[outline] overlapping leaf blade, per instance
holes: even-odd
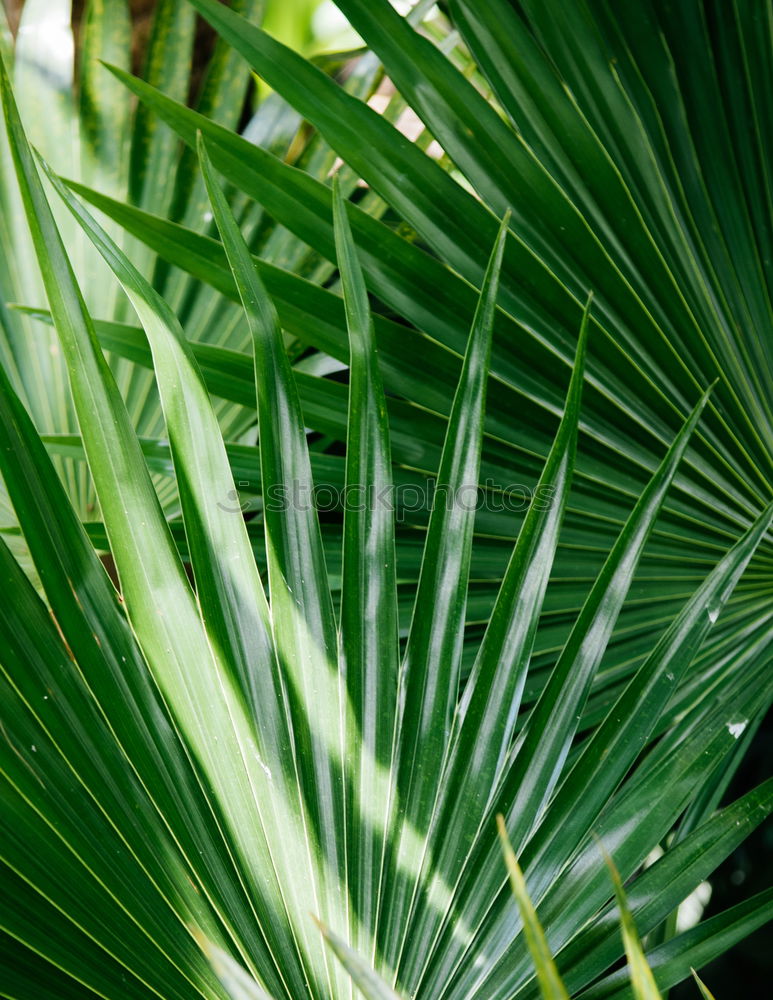
[[[626,887],[628,903],[639,928],[647,932],[684,899],[719,862],[730,854],[752,829],[765,820],[773,808],[772,785],[769,781],[718,813],[668,852]],[[574,994],[611,964],[620,955],[620,941],[611,932],[619,926],[619,917],[615,905],[609,904],[586,930],[577,935],[557,957],[559,967],[565,971],[568,985]],[[519,1000],[535,996],[534,987],[527,986],[517,993]]]
[[[591,679],[598,666],[631,583],[634,570],[688,442],[707,400],[705,395],[694,410],[651,483],[638,502],[594,586],[576,622],[543,694],[530,715],[525,735],[517,746],[514,761],[505,779],[504,796],[507,803],[508,832],[516,847],[522,848],[539,814],[552,794],[566,759],[574,730],[572,720],[587,696]]]
[[[129,617],[161,689],[217,797],[218,809],[224,809],[229,835],[238,854],[242,874],[263,892],[270,865],[260,838],[263,826],[254,790],[270,778],[254,751],[255,727],[247,713],[243,693],[236,689],[223,653],[209,645],[185,573],[164,520],[137,441],[111,375],[95,341],[92,328],[50,212],[13,104],[7,80],[3,75],[3,103],[14,158],[53,315],[63,348],[70,361],[72,393],[80,417],[90,465],[104,513]],[[250,944],[264,953],[264,976],[279,975],[264,935],[284,937],[280,950],[295,958],[290,928],[276,917],[282,912],[281,888],[274,882],[271,920],[265,920],[260,940]],[[292,979],[293,969],[291,962],[282,964],[281,975]],[[299,968],[295,973],[298,983],[305,982]]]
[[[301,410],[274,307],[252,263],[250,253],[210,165],[203,141],[199,143],[199,155],[215,218],[220,229],[252,333],[258,396],[258,421],[261,446],[261,473],[267,502],[264,508],[272,625],[277,654],[285,675],[292,729],[292,750],[299,793],[303,796],[306,845],[313,898],[321,914],[334,926],[345,927],[347,888],[345,841],[338,832],[345,806],[343,729],[348,705],[337,665],[336,629],[317,515],[312,503],[313,484]]]
[[[769,409],[764,390],[769,187],[760,124],[766,118],[753,87],[765,79],[763,49],[748,13],[692,0],[610,13],[606,5],[451,1],[450,10],[497,97],[469,86],[440,51],[381,2],[341,1],[448,154],[439,167],[362,105],[223,5],[194,0],[243,54],[297,105],[373,190],[333,204],[326,186],[250,146],[150,89],[130,83],[191,147],[201,128],[216,168],[296,234],[268,240],[326,282],[338,256],[345,302],[278,269],[256,266],[279,293],[279,323],[212,169],[203,158],[224,247],[192,231],[199,228],[202,187],[190,149],[173,212],[192,230],[101,200],[139,238],[194,277],[160,266],[155,274],[201,336],[244,330],[237,291],[252,323],[258,378],[259,445],[223,446],[214,413],[245,429],[255,419],[251,358],[206,344],[189,347],[171,312],[141,281],[133,286],[149,339],[130,327],[100,324],[100,336],[131,359],[155,366],[165,400],[172,447],[135,439],[104,367],[16,123],[11,133],[55,318],[70,365],[83,438],[51,441],[57,453],[78,458],[84,447],[106,503],[102,525],[88,529],[101,548],[113,548],[135,638],[121,623],[107,580],[75,518],[54,512],[57,491],[41,485],[49,466],[22,410],[4,407],[4,436],[34,460],[4,460],[18,506],[33,501],[23,520],[77,661],[95,673],[96,704],[110,723],[109,691],[121,689],[114,662],[124,648],[144,676],[144,657],[159,685],[166,707],[140,682],[127,689],[133,722],[116,730],[116,748],[103,762],[97,753],[84,793],[97,800],[102,771],[109,761],[119,785],[121,759],[145,712],[158,713],[149,735],[158,748],[168,708],[171,738],[184,756],[155,782],[156,750],[128,763],[148,797],[140,813],[151,838],[170,835],[207,896],[193,922],[206,925],[208,905],[219,911],[226,945],[241,953],[242,988],[261,976],[276,997],[350,995],[349,979],[326,958],[301,901],[332,925],[338,953],[365,995],[392,995],[372,966],[410,994],[449,998],[534,996],[533,974],[489,823],[496,808],[507,810],[549,947],[574,990],[605,974],[621,951],[608,877],[588,836],[595,827],[627,879],[634,876],[632,911],[650,931],[769,807],[764,789],[705,823],[726,786],[720,771],[739,760],[740,733],[752,732],[772,696],[770,670]],[[411,532],[398,529],[395,568],[390,563],[391,522],[347,510],[342,561],[340,525],[319,525],[314,511],[270,507],[276,487],[311,489],[316,475],[364,486],[371,475],[389,484],[388,425],[393,459],[418,483],[434,473],[456,423],[449,388],[454,385],[496,215],[515,199],[517,231],[503,256],[501,310],[494,317],[493,375],[477,480],[493,473],[488,497],[514,473],[533,483],[552,444],[582,296],[590,283],[600,290],[573,494],[526,677],[523,664],[508,678],[499,710],[484,712],[486,778],[474,809],[431,786],[415,816],[395,818],[420,866],[380,866],[385,820],[389,816],[398,614],[404,619],[417,585],[451,561],[425,559],[440,519],[424,507],[410,513]],[[448,728],[460,682],[472,671],[458,726],[488,706],[473,653],[485,633],[514,535],[524,553],[533,519],[486,510],[465,527],[453,586],[467,611],[456,613],[450,651],[427,663],[444,677],[428,774],[467,772]],[[658,987],[666,988],[759,923],[765,895],[653,950]],[[600,566],[696,389],[722,378],[698,432],[687,447],[685,430],[629,524],[640,522],[634,545]],[[353,363],[346,387],[300,370],[293,376],[279,324],[315,349]],[[144,460],[180,487],[184,521],[163,525]],[[124,996],[110,958],[103,978],[94,970],[94,941],[64,962],[74,977],[85,971],[93,988]],[[361,626],[368,597],[352,594],[351,579],[390,593],[384,636]],[[197,798],[194,831],[179,844],[179,791],[170,817],[163,799],[178,774]],[[32,947],[30,883],[21,883],[14,933],[27,943],[13,970],[20,991]],[[360,687],[344,685],[330,591],[342,586],[344,650],[359,664]],[[153,982],[153,960],[113,935],[108,947]],[[146,873],[157,869],[131,818],[120,836]],[[263,565],[264,524],[271,592],[271,637],[254,560]],[[637,875],[644,854],[681,826],[660,865]],[[158,606],[179,616],[185,636],[171,641],[152,616]],[[234,485],[244,469],[256,522],[244,526]],[[619,995],[629,988],[619,972],[592,986],[588,995]],[[211,471],[231,510],[206,509],[206,479]],[[63,721],[56,781],[76,757]],[[45,547],[63,535],[74,545],[75,559],[50,559]],[[50,625],[28,636],[18,623],[9,632],[60,650]],[[211,409],[202,381],[241,407]],[[567,406],[561,433],[567,459],[577,406]],[[132,284],[125,262],[92,226],[91,233]],[[67,596],[68,573],[87,569],[74,602]],[[547,573],[543,566],[527,623],[534,625]],[[310,462],[304,427],[314,427],[322,450]],[[63,937],[55,934],[43,951],[61,965]],[[389,226],[366,214],[385,195]],[[371,329],[365,282],[381,299]],[[162,994],[186,989],[158,968]],[[331,441],[348,441],[347,459],[324,454]],[[14,739],[37,741],[22,712]],[[269,655],[253,658],[256,618]],[[229,554],[247,561],[231,589]],[[199,595],[188,587],[181,559],[191,559]],[[173,897],[184,870],[171,865],[167,896]],[[143,573],[152,568],[153,602],[142,598]],[[359,543],[375,528],[379,543],[362,557]],[[706,116],[706,93],[718,109],[716,132]],[[391,229],[395,209],[417,232]],[[424,698],[408,698],[406,716],[423,711]],[[417,758],[416,725],[402,743]],[[193,697],[183,663],[196,660]],[[583,649],[595,620],[597,649]],[[163,7],[190,24],[182,4]],[[698,44],[694,61],[675,42]],[[719,134],[730,152],[712,157]],[[392,308],[408,327],[377,313]],[[234,731],[229,748],[208,747]]]
[[[195,769],[147,671],[142,653],[132,634],[117,595],[68,502],[66,495],[23,408],[2,375],[0,410],[2,472],[59,628],[87,681],[72,665],[69,683],[95,703],[106,723],[96,719],[89,758],[83,762],[80,750],[69,758],[83,776],[94,762],[113,769],[109,787],[121,786],[121,766],[130,768],[125,777],[131,787],[133,771],[145,791],[127,793],[127,801],[153,832],[140,842],[163,861],[170,849],[158,850],[168,837],[164,829],[155,828],[143,800],[146,793],[182,854],[211,903],[245,939],[255,918]],[[93,725],[84,711],[50,727],[62,741],[71,727],[81,745]],[[24,669],[31,683],[46,692],[47,686],[36,665],[46,661],[36,659]],[[100,799],[100,780],[89,785],[92,795]],[[51,692],[42,694],[43,708],[52,699]],[[104,743],[99,752],[92,751],[101,737]]]
[[[691,968],[696,965],[708,963],[768,921],[773,892],[768,890],[758,893],[747,900],[707,920],[652,950],[647,957],[659,988],[664,990],[689,977]],[[624,975],[614,973],[582,993],[583,1000],[606,1000],[613,997],[617,1000],[630,996],[630,988],[622,982]]]
[[[150,989],[162,989],[182,999],[189,990],[214,999],[217,995],[203,962],[198,961],[183,921],[197,918],[215,931],[218,925],[189,882],[168,838],[159,829],[159,817],[148,810],[143,791],[112,742],[111,733],[75,676],[57,678],[67,654],[45,609],[4,544],[0,543],[3,582],[18,598],[4,609],[0,623],[4,647],[3,702],[9,711],[4,724],[3,863],[23,873],[29,886],[60,909],[110,958],[129,969]],[[73,954],[67,969],[95,982]],[[77,712],[82,728],[68,725],[67,711]],[[20,933],[19,922],[5,916],[4,925]],[[72,887],[85,880],[88,892],[74,893]],[[98,914],[112,913],[110,921],[99,921]]]
[[[601,841],[613,853],[623,878],[628,879],[642,863],[642,853],[659,844],[693,795],[696,781],[718,768],[735,746],[736,738],[728,725],[728,716],[740,720],[753,717],[770,705],[772,689],[764,679],[769,672],[766,654],[771,639],[769,631],[750,652],[740,677],[734,662],[722,685],[723,698],[715,703],[698,703],[683,721],[664,738],[606,807],[595,828]],[[496,919],[488,922],[475,939],[475,948],[468,949],[460,966],[457,947],[448,948],[448,935],[438,947],[423,986],[458,999],[484,987],[489,997],[508,998],[514,989],[532,976],[529,960],[521,956],[513,958],[512,906],[505,893],[496,906]],[[609,898],[612,886],[595,840],[589,837],[537,906],[541,921],[549,931],[549,942],[554,954]],[[488,961],[482,966],[474,962],[479,949],[485,949]],[[528,857],[524,857],[525,872],[529,875]]]
[[[447,261],[469,280],[478,281],[486,257],[485,240],[490,239],[491,223],[477,206],[448,184],[440,170],[409,147],[376,116],[341,93],[256,28],[249,28],[210,0],[197,0],[200,9],[239,50],[322,130],[338,151],[406,217]],[[623,412],[631,415],[632,399],[624,400],[612,387],[616,375],[631,377],[626,365],[635,359],[637,365],[649,374],[646,397],[651,406],[650,428],[655,410],[665,415],[661,404],[652,395],[654,386],[668,384],[671,376],[662,363],[662,338],[653,320],[630,290],[621,291],[615,278],[609,290],[614,337],[606,330],[609,340],[599,340],[596,355],[608,362],[602,378]],[[515,241],[503,275],[503,304],[517,316],[525,307],[533,311],[536,303],[525,303],[523,291],[515,289],[510,281],[527,269],[531,279],[542,284],[539,294],[544,303],[536,308],[544,310],[547,302],[559,295],[567,293],[548,272],[540,272],[531,251],[519,266],[514,259]],[[561,224],[566,231],[572,213],[549,181],[537,185],[538,197],[525,192],[524,205],[539,203],[554,221],[556,238],[561,239]],[[397,21],[391,23],[392,13],[386,3],[378,3],[372,19],[389,20],[405,50],[422,54],[421,39]],[[591,250],[595,239],[585,240],[582,257],[568,287],[598,285],[582,272],[599,248]],[[559,258],[555,248],[542,242],[538,245],[549,267],[566,260],[566,250]],[[624,319],[629,319],[631,326],[624,350],[620,341]],[[456,121],[454,133],[470,145],[463,122]],[[671,402],[684,407],[688,396],[675,392]],[[688,393],[695,390],[694,374],[688,374],[684,385]],[[474,227],[475,251],[469,237],[469,219],[479,220]],[[368,156],[362,154],[361,136],[369,136]],[[596,269],[606,274],[613,272],[608,259]],[[714,464],[733,459],[716,450]],[[547,338],[553,342],[559,335],[554,323]],[[411,186],[397,184],[396,177],[410,177]],[[564,357],[568,341],[565,333],[559,338]],[[629,438],[628,449],[643,436],[638,432]],[[652,360],[645,358],[644,344],[652,348]],[[605,311],[608,304],[599,302],[598,315]],[[757,467],[750,465],[753,476],[760,476]],[[443,102],[433,101],[430,105],[439,109]],[[464,235],[456,235],[455,228],[465,229]],[[706,380],[717,370],[709,367]],[[452,74],[451,90],[458,77]],[[510,145],[518,149],[514,137]],[[669,419],[673,426],[673,407]],[[366,5],[352,4],[352,9]]]
[[[321,929],[329,946],[351,977],[352,981],[366,1000],[400,1000],[398,995],[367,963],[360,955],[349,947],[344,940],[323,926]]]
[[[159,96],[132,82],[132,87],[141,91],[143,100],[150,100],[189,142],[194,128],[199,127],[214,139],[212,151],[222,171],[269,206],[286,224],[305,226],[306,237],[332,256],[332,231],[325,221],[328,211],[325,205],[326,195],[315,189],[311,180],[265,158],[253,157],[249,149],[238,146],[238,141],[216,131],[203,120],[189,117],[189,122],[184,125],[185,113],[180,109],[174,109]],[[453,343],[458,344],[458,332],[451,332],[451,326],[459,327],[458,318],[451,319],[438,297],[434,296],[434,311],[429,303],[419,314],[413,304],[421,297],[429,300],[426,290],[440,283],[447,289],[454,278],[436,273],[419,252],[404,242],[387,235],[387,231],[376,233],[354,212],[352,222],[363,249],[363,262],[373,287],[388,300],[448,343],[450,336],[456,338]],[[705,491],[691,475],[687,493],[674,493],[667,506],[683,510],[685,518],[672,535],[675,544],[684,544],[694,559],[697,552],[694,542],[700,537],[701,544],[710,544],[708,535],[697,528],[698,523],[707,524],[715,517],[705,510],[707,504],[717,509],[716,501],[709,501],[709,494],[719,488],[722,494],[720,505],[737,524],[732,534],[737,534],[738,526],[746,526],[755,501],[749,507],[744,501],[745,513],[734,518],[723,502],[732,495],[740,496],[729,481],[716,478],[718,468],[715,464],[712,476],[713,486]],[[623,483],[620,477],[620,456],[630,452],[632,438],[626,438],[626,444],[619,438],[614,459],[599,466],[595,446],[592,477],[595,481],[590,489],[586,488],[587,448],[581,449],[577,481],[577,500],[587,512],[599,507],[599,491],[597,483],[604,481],[604,504],[608,503],[614,495],[608,488],[615,482]],[[521,385],[521,377],[501,352],[515,342],[516,328],[509,334],[502,333],[497,340],[499,347],[493,358],[494,370],[510,381]],[[589,414],[586,425],[593,435],[598,434],[602,422],[596,410],[595,389],[589,397]],[[551,408],[555,405],[553,391],[541,385],[539,391],[541,398],[548,400]],[[655,457],[640,450],[636,453],[645,465],[654,469]],[[551,371],[554,366],[535,359],[529,370]],[[702,469],[709,468],[704,457],[699,460],[691,449],[686,462],[693,463],[698,461]],[[618,516],[622,524],[629,509],[621,495]],[[592,516],[586,523],[590,532],[595,532],[602,527],[597,518]],[[496,432],[498,436],[508,436],[514,433],[501,422]],[[416,288],[415,275],[421,273],[427,276],[422,288]],[[611,442],[612,425],[604,418],[605,437]],[[548,449],[536,439],[531,447],[545,454]],[[604,377],[605,397],[613,389],[606,373]],[[700,501],[701,511],[690,509],[698,496],[706,499]],[[245,170],[245,163],[251,160],[259,174]],[[297,194],[295,201],[288,201],[287,190],[295,190]],[[518,435],[530,434],[532,429],[519,426]],[[683,471],[676,482],[683,488],[686,483]],[[384,271],[388,267],[392,276],[400,268],[397,282]],[[647,422],[652,429],[655,425],[651,415]],[[639,449],[641,438],[637,433],[635,440]],[[531,427],[540,422],[540,418],[531,421]],[[410,283],[411,297],[405,294]],[[226,147],[230,150],[227,156],[222,152]],[[627,483],[631,483],[630,475],[626,475]],[[730,453],[724,446],[720,451]],[[633,398],[628,392],[626,400]],[[329,235],[324,231],[327,224]],[[591,379],[595,386],[595,375]]]
[[[379,358],[369,302],[337,177],[332,195],[337,248],[350,342],[350,374],[340,613],[341,669],[352,710],[351,726],[345,735],[353,795],[347,805],[347,863],[356,919],[351,938],[365,954],[368,943],[375,944],[383,876],[394,801],[399,654],[393,482],[388,418],[378,362]],[[361,817],[358,811],[367,802],[378,803]]]
[[[621,879],[611,859],[607,857],[606,861],[615,886],[615,894],[621,918],[621,927],[630,976],[632,990],[635,1000],[662,1000],[646,958],[638,932],[629,908]]]
[[[510,216],[506,213],[489,262],[443,444],[412,617],[401,672],[399,762],[397,772],[398,811],[389,870],[389,891],[386,897],[383,947],[388,965],[396,967],[408,928],[407,917],[411,910],[427,848],[426,836],[434,808],[461,678],[461,658],[475,510],[477,506],[481,446],[493,322],[499,275]]]
[[[527,943],[534,965],[543,1000],[568,1000],[568,995],[562,982],[546,940],[544,932],[529,895],[524,877],[508,839],[504,819],[499,815],[498,825],[512,890],[517,902]]]
[[[459,703],[430,828],[438,842],[425,863],[429,901],[421,899],[412,934],[430,943],[443,918],[442,909],[433,907],[433,889],[440,884],[455,885],[464,866],[459,860],[469,857],[502,778],[511,746],[542,605],[549,578],[572,477],[584,373],[589,301],[578,341],[577,356],[568,394],[564,418],[522,527],[498,594],[469,679]],[[424,960],[418,947],[408,956],[405,976],[417,975]]]

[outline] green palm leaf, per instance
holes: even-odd
[[[373,943],[364,928],[377,927],[393,807],[398,703],[399,633],[392,476],[389,428],[370,306],[337,177],[334,188],[335,229],[350,342],[350,379],[341,585],[340,630],[340,667],[353,714],[345,742],[350,749],[352,801],[347,807],[346,841],[349,885],[357,918],[351,937],[364,954]],[[375,800],[381,803],[363,825],[353,804]]]
[[[611,859],[607,856],[606,860],[615,886],[615,894],[621,916],[621,927],[630,974],[632,991],[636,1000],[662,1000],[644,953],[640,939],[628,905],[620,877]]]
[[[533,959],[541,993],[545,1000],[568,1000],[568,995],[561,980],[546,940],[544,932],[530,898],[522,871],[518,863],[509,841],[503,817],[498,816],[498,825],[512,890],[518,905],[529,950]]]
[[[0,82],[9,146],[18,259],[31,265],[25,308],[1,312],[0,471],[15,512],[0,536],[2,733],[0,744],[0,991],[11,1000],[53,995],[82,1000],[355,1000],[657,996],[763,924],[771,909],[768,890],[671,938],[661,932],[671,913],[773,810],[770,782],[725,802],[729,779],[773,698],[768,373],[770,211],[765,46],[747,9],[700,0],[611,12],[604,3],[545,4],[450,0],[452,24],[423,4],[406,19],[385,0],[339,2],[372,49],[343,85],[253,25],[251,5],[162,3],[144,82],[116,67],[103,93],[93,63],[80,74],[89,152],[108,150],[82,171],[57,160],[44,188],[5,72]],[[197,111],[184,106],[195,8],[222,34]],[[246,76],[241,55],[275,90],[241,138],[234,133]],[[121,61],[123,19],[110,26],[93,4],[85,48]],[[70,392],[73,422],[41,421],[29,380],[52,377],[51,403]],[[36,328],[62,355],[36,371],[18,332]],[[380,61],[399,91],[383,116],[367,105]],[[84,298],[77,277],[96,253],[112,274]],[[121,81],[140,98],[138,114],[109,117]],[[45,604],[10,551],[23,539],[34,561]],[[300,160],[285,162],[299,114],[313,133]],[[425,122],[416,143],[393,125],[406,104]],[[21,105],[31,99],[24,45],[16,54]],[[507,850],[514,899],[495,826],[497,813],[519,859]],[[328,511],[311,502],[322,483],[338,492]],[[82,509],[89,470],[100,510]],[[515,483],[527,489],[528,502],[508,510]],[[613,886],[598,841],[620,870]],[[337,154],[345,161],[330,191],[327,179]],[[108,216],[98,224],[77,194]]]

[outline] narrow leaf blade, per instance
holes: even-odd
[[[366,1000],[400,1000],[400,998],[369,965],[365,962],[361,956],[348,946],[344,940],[329,929],[320,924],[320,929],[326,941],[347,972],[358,989]]]
[[[357,926],[376,932],[388,830],[393,803],[393,780],[399,660],[399,634],[392,472],[388,421],[375,334],[365,284],[337,176],[333,187],[333,208],[337,250],[350,342],[350,373],[342,564],[341,637],[342,666],[353,717],[346,737],[352,763],[352,800],[347,805],[347,858]],[[362,932],[352,939],[359,950],[365,946]]]
[[[562,982],[551,953],[542,927],[529,895],[524,877],[511,846],[507,833],[503,817],[498,816],[497,821],[500,838],[509,876],[511,887],[520,912],[527,944],[533,960],[543,1000],[570,1000]]]
[[[605,859],[612,878],[621,919],[621,930],[630,972],[632,990],[637,1000],[661,1000],[661,996],[646,958],[627,900],[620,876],[611,858],[605,854]]]

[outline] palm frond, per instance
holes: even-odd
[[[0,992],[14,1000],[49,994],[75,1000],[355,1000],[445,1000],[657,996],[769,919],[770,890],[672,936],[650,936],[773,809],[771,781],[726,802],[727,781],[772,699],[769,349],[771,220],[764,90],[769,42],[746,7],[698,0],[610,12],[606,4],[452,0],[425,30],[426,4],[405,19],[385,0],[339,0],[371,50],[343,85],[256,26],[251,4],[163,0],[144,81],[115,66],[102,93],[93,66],[81,72],[89,150],[107,149],[82,171],[36,159],[21,120],[31,93],[24,46],[0,86],[13,179],[3,175],[17,263],[30,267],[23,308],[10,310],[0,361],[0,471],[15,513],[0,536],[0,670],[2,686]],[[197,110],[185,106],[194,9],[211,21],[222,37]],[[242,137],[234,132],[247,75],[241,56],[274,90]],[[86,45],[120,61],[125,19],[111,32],[93,4]],[[398,91],[389,114],[366,103],[382,64]],[[405,105],[423,119],[422,140],[412,143],[393,123]],[[46,604],[6,545],[24,539]],[[285,162],[300,116],[314,131],[299,160]],[[140,99],[135,117],[109,115],[124,85]],[[96,254],[105,279],[89,290],[81,267]],[[337,490],[329,510],[317,511],[315,489]],[[40,409],[68,396],[67,421]],[[512,896],[496,827],[508,838]],[[88,470],[99,510],[84,510]],[[611,881],[598,844],[615,860],[618,883]],[[71,39],[62,3],[56,31]],[[16,350],[33,327],[45,338]]]

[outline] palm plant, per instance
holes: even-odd
[[[89,0],[83,7],[79,32],[72,27],[72,0],[27,0],[22,9],[15,41],[11,34],[4,4],[0,9],[2,52],[12,74],[16,96],[32,141],[64,174],[149,210],[189,221],[199,213],[201,196],[192,182],[190,164],[178,156],[177,144],[144,108],[134,109],[127,93],[100,71],[100,58],[127,69],[131,67],[132,29],[127,0]],[[55,334],[33,317],[7,307],[9,303],[39,303],[43,286],[30,241],[5,139],[0,140],[0,253],[5,264],[0,275],[0,359],[41,433],[63,435],[76,433],[78,427],[70,396],[65,363]],[[157,5],[142,76],[178,99],[186,99],[192,84],[190,70],[195,31],[195,13],[187,5],[165,1]],[[125,319],[126,304],[98,256],[65,214],[57,219],[90,308],[104,319]],[[237,124],[250,77],[237,67],[231,48],[220,43],[196,99],[199,110],[232,127]],[[111,362],[136,427],[144,434],[159,436],[163,426],[152,376],[116,356]],[[85,463],[57,453],[53,463],[82,519],[99,518],[94,491]],[[194,316],[203,317],[218,309],[216,298],[206,286],[167,275],[174,302],[187,295]],[[35,574],[15,518],[5,490],[0,489],[0,524],[13,551],[28,573]],[[147,248],[132,243],[118,227],[111,226],[112,236],[131,253],[143,273],[162,279],[163,266]],[[169,478],[155,477],[166,510],[173,511],[177,502]],[[239,333],[222,321],[218,326],[220,343],[238,343]],[[239,431],[237,411],[223,412],[224,429],[235,436]],[[248,0],[234,4],[234,9],[253,17],[263,4]]]
[[[766,135],[754,97],[766,89],[752,75],[766,73],[767,60],[745,55],[756,20],[713,27],[698,4],[690,28],[622,13],[612,22],[584,6],[571,42],[582,48],[582,60],[564,57],[576,80],[542,34],[556,21],[545,4],[529,19],[498,0],[468,18],[465,5],[451,5],[457,26],[495,90],[487,99],[439,49],[381,1],[366,6],[340,4],[446,151],[441,164],[403,137],[392,124],[309,63],[216,2],[198,5],[222,34],[321,134],[393,213],[374,220],[372,201],[353,206],[351,218],[369,287],[381,302],[376,320],[386,390],[409,404],[393,406],[393,457],[403,468],[432,477],[479,287],[497,223],[509,204],[514,212],[497,313],[481,481],[495,491],[534,483],[556,430],[562,391],[584,302],[592,287],[597,346],[590,364],[575,491],[555,576],[563,582],[537,655],[534,696],[616,534],[701,387],[719,381],[649,549],[605,666],[606,706],[717,553],[761,511],[770,494],[769,315],[766,268]],[[115,74],[191,146],[201,129],[223,176],[332,264],[335,256],[327,186],[116,69]],[[178,267],[239,300],[219,242],[84,188],[75,189]],[[265,261],[258,265],[286,332],[345,364],[349,353],[340,297]],[[474,651],[494,599],[521,517],[481,517],[469,635]],[[710,151],[696,158],[704,106],[687,101],[710,62],[716,91],[747,110],[745,119],[728,114],[719,123],[741,131],[722,147],[740,151],[722,176]],[[731,655],[746,630],[760,640],[768,634],[767,602],[762,592],[770,559],[766,543],[737,595],[718,644],[719,655]],[[326,379],[300,377],[308,427],[339,441],[346,434],[346,392]],[[250,358],[202,350],[198,355],[216,393],[245,402]],[[135,329],[97,326],[104,345],[142,362],[150,359]],[[674,77],[667,30],[706,44]],[[713,36],[737,39],[741,70],[711,52]],[[616,113],[607,115],[599,97],[586,77],[602,80]],[[405,520],[426,524],[426,511],[408,512]],[[506,84],[495,73],[492,63],[509,67]],[[674,94],[656,92],[672,78]],[[708,178],[697,171],[704,162],[712,164]],[[416,556],[404,570],[417,577]],[[415,330],[405,351],[406,323]]]
[[[770,700],[770,407],[766,396],[770,217],[760,87],[769,68],[754,6],[691,3],[611,12],[602,2],[562,4],[563,31],[551,3],[451,2],[455,34],[436,45],[383,2],[339,2],[429,132],[417,145],[328,77],[220,3],[192,3],[349,165],[339,192],[119,69],[112,71],[198,154],[216,233],[44,172],[70,217],[119,280],[143,327],[94,313],[83,300],[4,75],[3,100],[13,161],[49,307],[23,314],[56,327],[81,435],[45,439],[55,453],[88,458],[103,521],[84,528],[8,375],[0,391],[1,470],[49,605],[45,606],[3,544],[0,559],[11,600],[0,609],[3,643],[3,995],[8,997],[306,997],[532,998],[546,988],[529,955],[530,910],[510,897],[494,820],[501,813],[565,989],[588,998],[629,995],[614,894],[598,840],[615,859],[640,931],[653,934],[649,958],[658,986],[667,989],[765,921],[771,891],[657,944],[671,912],[772,809],[770,782],[718,810],[728,779]],[[160,264],[151,281],[73,195],[74,190],[230,311],[252,338],[249,352],[185,336]],[[154,371],[167,436],[142,440],[101,348]],[[252,255],[233,211],[255,200],[281,225],[293,259],[283,267]],[[734,155],[708,158],[698,85],[715,86]],[[288,336],[349,368],[349,386],[289,366]],[[342,522],[318,516],[309,499],[316,481],[347,489]],[[260,445],[234,441],[211,394],[237,405],[242,428],[255,412]],[[182,518],[165,516],[148,470],[167,476]],[[246,522],[232,505],[237,481],[254,497],[260,516]],[[686,32],[714,58],[683,59],[674,42]],[[109,548],[119,572],[117,593],[96,553]],[[534,502],[511,511],[514,482],[528,487]],[[409,503],[405,497],[432,484],[434,502]],[[433,135],[445,151],[440,163],[421,150]],[[380,500],[402,486],[395,512]]]
[[[128,71],[132,58],[132,25],[129,0],[90,0],[84,5],[77,30],[72,24],[72,0],[25,0],[15,41],[10,34],[5,8],[0,9],[0,36],[19,107],[31,142],[62,174],[142,209],[205,229],[206,196],[192,155],[180,155],[177,141],[147,108],[134,106],[130,94],[101,68],[100,59]],[[31,314],[6,307],[10,303],[39,303],[43,288],[6,145],[0,163],[0,250],[7,265],[0,276],[0,350],[4,366],[41,433],[59,438],[77,433],[78,427],[68,388],[66,368],[55,334]],[[230,45],[217,43],[200,82],[192,68],[197,19],[194,9],[178,0],[163,0],[155,5],[141,77],[183,102],[192,94],[194,107],[214,121],[234,129],[243,117],[251,74]],[[128,237],[121,228],[108,223],[110,234],[185,318],[190,338],[243,349],[248,341],[242,313],[209,286],[167,266],[152,250]],[[66,213],[57,212],[57,221],[90,310],[103,320],[122,321],[131,310],[96,253]],[[163,421],[152,376],[115,355],[110,361],[135,428],[144,435],[157,438],[163,434]],[[245,135],[284,156],[297,133],[297,116],[275,96],[248,118]],[[86,466],[59,447],[54,460],[69,495],[84,520],[100,517]],[[235,441],[252,423],[241,407],[220,403],[217,411],[225,434]],[[261,236],[260,210],[254,205],[234,204],[244,229]],[[155,481],[166,510],[172,514],[177,502],[171,478],[159,476]],[[262,16],[265,0],[235,0],[232,9],[252,19]],[[4,528],[16,522],[4,494],[0,494],[0,514]],[[264,250],[289,258],[289,238]],[[280,13],[270,4],[269,20],[275,27]]]

